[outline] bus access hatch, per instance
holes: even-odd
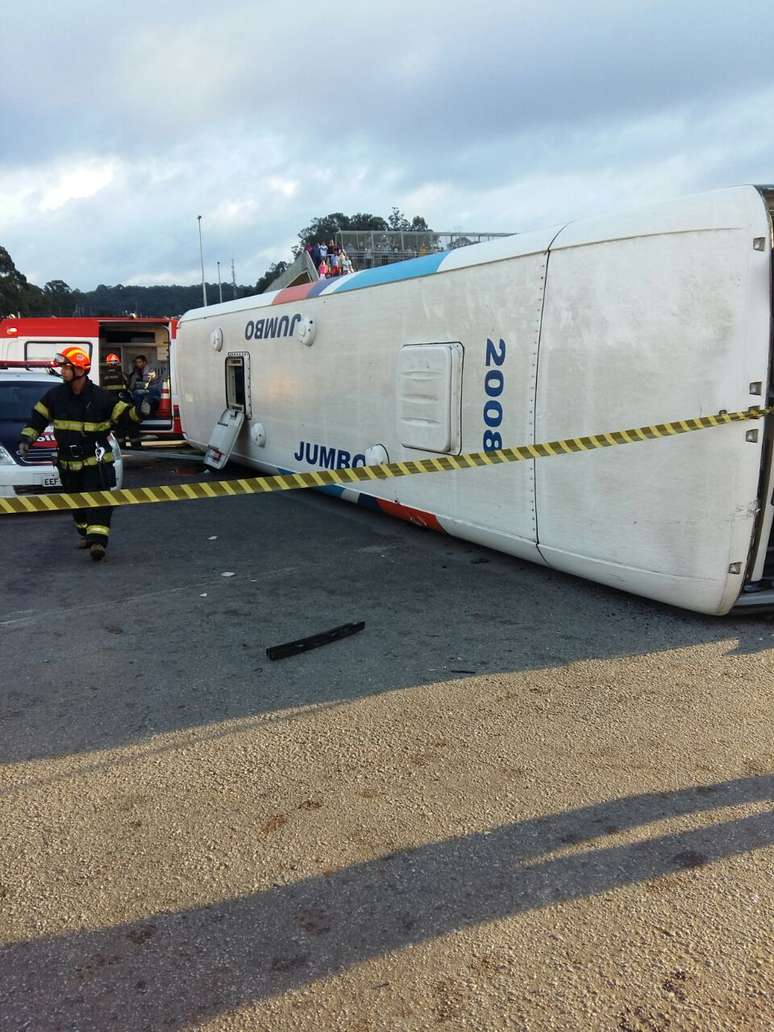
[[[244,422],[245,415],[244,411],[233,408],[226,408],[221,414],[216,423],[209,440],[204,460],[204,464],[212,470],[221,470],[226,464],[233,450],[238,436]]]

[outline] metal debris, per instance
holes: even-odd
[[[354,623],[348,623],[308,637],[271,647],[266,649],[267,657],[271,660],[276,660],[287,657],[322,646],[329,643],[354,634],[364,629],[365,621]]]

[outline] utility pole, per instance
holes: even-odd
[[[223,301],[222,289],[221,278],[221,261],[217,260],[218,285],[219,297],[219,302],[222,303]]]
[[[237,295],[237,289],[234,264],[234,260],[232,257],[231,264],[232,278],[233,298],[236,299]]]
[[[202,215],[198,215],[197,218],[199,230],[200,255],[201,267],[202,284],[203,306],[208,306],[207,298],[203,257],[202,234],[201,225]]]

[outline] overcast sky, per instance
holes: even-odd
[[[271,261],[286,258],[300,228],[330,211],[421,214],[438,230],[520,231],[721,186],[774,181],[774,25],[770,0],[623,3],[588,1],[543,4],[488,0],[466,5],[406,0],[335,5],[297,0],[293,3],[157,1],[27,0],[2,13],[2,84],[0,88],[0,239],[24,274],[40,285],[56,277],[84,290],[102,284],[192,283],[200,279],[196,215],[202,214],[207,278],[216,279],[216,259],[235,260],[238,282],[254,283]]]

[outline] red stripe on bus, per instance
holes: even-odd
[[[379,508],[390,515],[421,526],[443,533],[443,528],[435,515],[427,512],[381,499],[376,499]]]
[[[316,283],[312,282],[289,287],[280,290],[272,302],[272,304],[281,304],[305,299]]]

